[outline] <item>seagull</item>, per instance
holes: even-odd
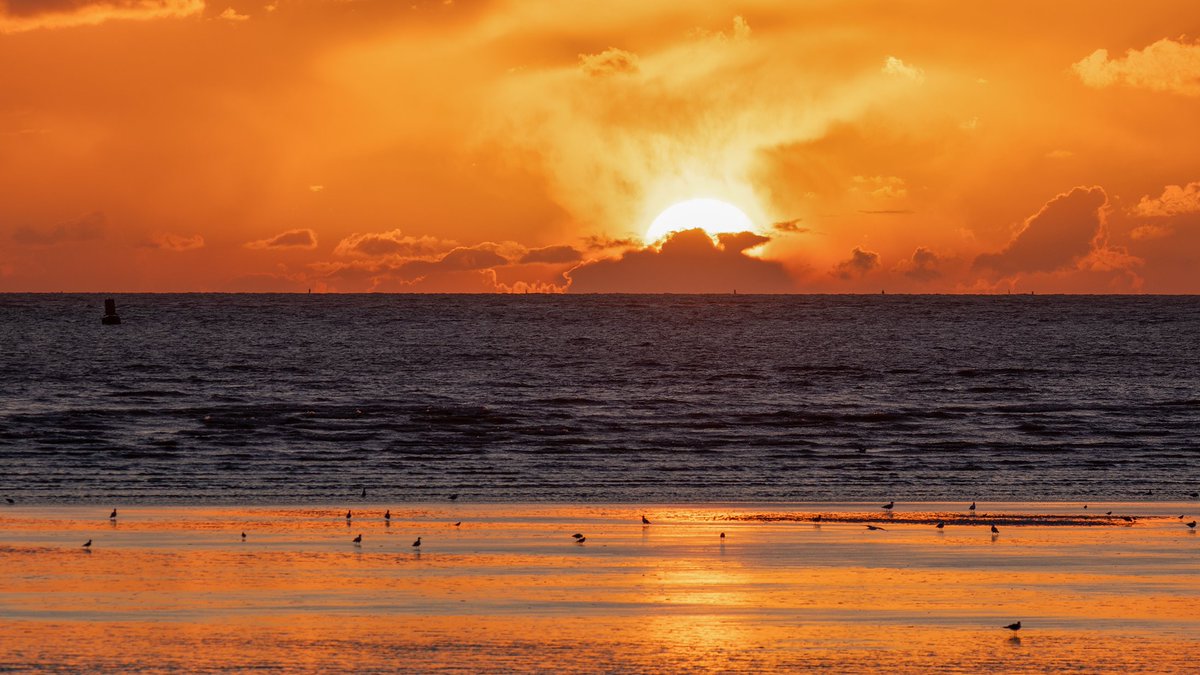
[[[886,531],[885,528],[877,526],[871,525],[866,525],[865,528],[871,531],[881,530]]]
[[[890,511],[894,508],[894,501],[891,501],[887,504],[882,506],[883,509]]]
[[[1107,511],[1105,515],[1107,516],[1111,516],[1112,515],[1112,511]]]
[[[720,535],[720,539],[725,539],[726,537],[725,533],[721,531]]]
[[[1021,622],[1019,621],[1014,623],[1004,626],[1004,628],[1014,631],[1019,631],[1021,628]]]
[[[641,520],[643,525],[648,525],[652,522],[648,520],[645,515],[641,515]]]
[[[354,544],[361,544],[362,540],[362,535],[361,533],[358,535],[352,540]]]
[[[822,520],[822,515],[819,514],[814,517],[813,517],[812,521],[815,523],[820,523]]]
[[[969,507],[968,506],[968,510],[973,511],[977,510],[976,509],[976,502],[973,501]]]
[[[944,529],[945,525],[945,521],[940,521],[936,524],[936,528],[940,530],[940,529]]]
[[[453,494],[449,495],[448,499],[452,501],[457,500],[459,496],[458,492]]]
[[[1122,516],[1122,518],[1125,522],[1132,523],[1134,522],[1134,518],[1133,518],[1129,516]]]
[[[384,518],[386,521],[390,521],[391,517],[390,513],[390,509],[385,511]]]
[[[350,510],[348,510],[345,516],[346,520],[350,520],[352,516],[352,514]]]
[[[241,534],[241,539],[244,541],[247,537],[246,533],[243,531]]]
[[[419,548],[421,545],[421,538],[420,535],[412,545],[413,548]]]
[[[114,508],[110,514],[109,519],[114,521],[117,517],[117,509]]]
[[[573,538],[577,540],[585,538],[584,537],[584,535],[580,533],[576,533],[572,535]]]
[[[1197,521],[1194,520],[1184,525],[1190,529],[1194,531],[1197,525]]]
[[[994,522],[991,526],[991,533],[994,534],[999,534],[999,530],[995,525]]]
[[[461,521],[459,521],[453,524],[455,525],[453,526],[457,527],[461,526]]]
[[[89,539],[86,543],[81,546],[84,548],[89,550],[92,545],[92,539]]]
[[[586,541],[586,537],[579,537],[576,541],[577,544],[581,544],[585,542]]]

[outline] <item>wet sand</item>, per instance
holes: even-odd
[[[608,505],[604,506],[433,504],[419,506],[351,503],[315,508],[121,507],[115,523],[108,521],[109,507],[9,506],[0,510],[0,671],[331,670],[630,672],[747,671],[827,667],[839,672],[1058,672],[1179,672],[1193,670],[1200,641],[1200,537],[1181,524],[1200,516],[1200,505],[1173,504],[983,504],[973,519],[962,504],[899,504],[890,518],[875,504]],[[1017,635],[1000,627],[1019,619],[1024,627]]]

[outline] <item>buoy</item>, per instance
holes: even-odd
[[[105,300],[105,313],[102,319],[102,325],[116,325],[121,324],[121,320],[116,312],[115,300],[110,298]]]

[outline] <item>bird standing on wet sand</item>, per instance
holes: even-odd
[[[241,534],[241,538],[243,541],[246,540],[247,536],[245,532],[243,531]]]
[[[976,511],[976,502],[973,501],[969,507],[968,506],[968,510],[973,512]]]
[[[459,521],[452,524],[456,527],[462,526],[461,525],[461,521]]]
[[[885,510],[890,511],[894,508],[895,502],[891,500],[888,504],[884,505],[880,508],[882,508]]]
[[[420,535],[412,545],[413,548],[419,548],[421,545],[422,541]]]
[[[999,534],[999,530],[995,525],[994,522],[991,526],[991,533],[994,534]]]
[[[641,515],[641,520],[643,525],[648,525],[652,522],[648,520],[645,515]]]
[[[885,528],[877,526],[871,525],[865,525],[866,529],[873,531],[879,530],[882,531],[886,531]]]
[[[820,523],[822,520],[822,515],[818,514],[811,520],[815,523]]]
[[[1004,626],[1004,628],[1014,631],[1019,631],[1021,628],[1021,621],[1017,621],[1017,622]]]
[[[114,521],[117,517],[117,509],[114,508],[110,514],[109,519]]]
[[[352,511],[348,510],[345,515],[345,519],[348,521],[351,520],[352,516]]]
[[[581,533],[576,533],[572,535],[571,535],[574,539],[578,540],[584,538],[584,535]]]
[[[582,536],[581,536],[576,539],[576,543],[578,544],[582,544],[586,541],[586,537]]]
[[[726,538],[726,534],[723,532],[721,532],[720,535],[720,539],[724,539]]]
[[[360,533],[352,540],[354,544],[361,544],[362,540],[362,534]]]
[[[1190,529],[1194,531],[1197,525],[1197,521],[1194,520],[1184,525]]]
[[[89,539],[86,543],[82,545],[83,548],[88,549],[92,546],[92,539]]]
[[[391,517],[390,513],[390,509],[385,511],[384,517],[385,521],[390,521]]]
[[[945,528],[945,521],[940,521],[936,524],[936,528],[940,530]]]

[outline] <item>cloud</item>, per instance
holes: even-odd
[[[1000,252],[978,255],[973,264],[975,269],[989,269],[1004,275],[1037,272],[1051,272],[1073,267],[1095,248],[1097,239],[1102,233],[1103,218],[1102,211],[1107,204],[1107,195],[1100,186],[1073,188],[1070,192],[1057,195],[1026,221],[1023,227]]]
[[[640,240],[632,238],[613,238],[593,235],[585,238],[584,240],[586,247],[590,250],[599,250],[619,248],[636,248],[641,244]]]
[[[849,259],[839,262],[831,272],[836,277],[847,280],[864,275],[880,266],[880,257],[878,253],[865,250],[860,247],[855,247]]]
[[[532,249],[520,258],[519,263],[571,263],[581,261],[582,253],[570,245],[559,245],[557,246],[550,246],[538,249]]]
[[[455,271],[477,271],[507,264],[508,260],[504,257],[482,245],[474,247],[459,247],[447,253],[441,258],[435,261],[413,260],[404,263],[395,268],[395,272],[401,276],[409,279],[430,274],[434,272]]]
[[[375,233],[354,233],[341,240],[334,249],[335,255],[344,256],[380,257],[387,256],[414,257],[425,257],[438,254],[458,246],[457,242],[450,240],[444,240],[429,236],[414,237],[405,235],[398,228],[387,232]]]
[[[941,258],[931,250],[925,247],[917,247],[910,259],[903,260],[898,263],[895,269],[911,279],[924,282],[933,280],[941,276],[941,272],[938,268],[941,262]]]
[[[880,72],[890,76],[911,81],[918,84],[924,83],[925,75],[923,70],[914,66],[907,64],[899,58],[892,56],[887,56]]]
[[[253,249],[270,249],[291,248],[314,249],[317,245],[316,233],[312,230],[306,228],[290,230],[269,238],[246,243],[245,247]]]
[[[145,244],[146,247],[175,252],[180,252],[202,248],[205,246],[205,239],[199,234],[189,236],[170,233],[159,233],[152,236],[149,242]]]
[[[1167,226],[1152,224],[1147,224],[1136,227],[1130,231],[1130,238],[1136,241],[1157,239],[1169,236],[1174,233],[1174,229]]]
[[[743,252],[747,247],[767,238],[751,233],[724,236],[718,245],[700,228],[673,233],[657,250],[651,247],[626,252],[619,257],[585,263],[566,273],[571,282],[569,293],[728,293],[734,290],[751,293],[783,293],[795,291],[794,283],[780,263],[747,256]]]
[[[1100,88],[1121,84],[1132,87],[1180,94],[1190,96],[1200,96],[1200,43],[1190,43],[1163,38],[1141,50],[1128,49],[1123,58],[1109,59],[1107,50],[1099,49],[1070,67],[1087,87]]]
[[[800,234],[809,232],[810,228],[801,225],[801,219],[797,218],[791,220],[776,222],[771,225],[771,229],[776,232],[790,234]]]
[[[224,20],[234,22],[241,22],[248,21],[251,17],[248,15],[239,13],[238,11],[231,7],[227,7],[224,11],[219,14],[218,18]]]
[[[1154,198],[1143,196],[1133,210],[1134,215],[1148,217],[1166,217],[1200,212],[1200,182],[1193,182],[1185,186],[1171,185],[1166,186],[1161,196]]]
[[[204,0],[8,0],[0,5],[0,34],[21,32],[39,29],[62,28],[97,25],[112,20],[148,20],[197,16],[203,13],[205,6]]]
[[[863,176],[857,175],[852,178],[851,191],[863,192],[877,198],[902,198],[908,195],[905,181],[901,178],[894,176]]]
[[[751,232],[740,232],[736,233],[719,233],[717,236],[720,248],[727,252],[741,252],[752,249],[765,244],[771,240],[770,237],[761,235]]]
[[[612,47],[597,54],[579,54],[580,69],[589,76],[599,77],[623,74],[636,74],[639,70],[638,56],[634,53]]]
[[[93,212],[78,219],[62,223],[50,228],[19,227],[12,233],[12,239],[19,244],[48,246],[72,242],[92,241],[102,239],[105,233],[106,223],[106,216],[101,212]]]

